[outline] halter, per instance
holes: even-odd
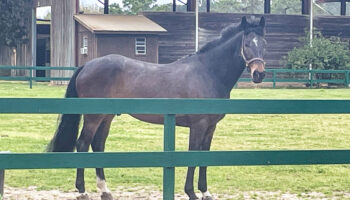
[[[248,61],[244,54],[244,37],[245,39],[244,33],[242,39],[241,51],[241,55],[244,60],[246,64],[246,67],[250,66],[248,65],[255,61],[260,61],[264,63],[265,65],[266,63],[263,58],[256,57],[249,60]]]

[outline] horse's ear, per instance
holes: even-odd
[[[265,26],[265,20],[264,16],[262,16],[259,23],[260,26],[263,27]]]
[[[248,24],[246,16],[243,16],[241,22],[241,26],[243,30],[247,27]]]

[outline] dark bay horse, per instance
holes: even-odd
[[[265,63],[263,58],[266,42],[264,38],[265,32],[265,20],[263,16],[258,20],[252,19],[248,21],[244,16],[240,23],[230,25],[223,30],[220,37],[208,43],[196,53],[169,64],[155,64],[138,61],[119,55],[110,55],[94,59],[90,61],[76,71],[69,82],[65,98],[230,98],[230,92],[246,67],[254,83],[260,83],[265,75],[264,71]],[[78,140],[77,139],[81,115],[71,114],[63,114],[61,118],[55,135],[48,147],[48,151],[59,152],[67,152],[72,151],[76,148],[78,152],[88,152],[90,144],[94,152],[104,151],[105,144],[114,115],[98,114],[86,114],[83,118],[83,128]],[[225,115],[178,115],[176,119],[176,125],[190,128],[189,143],[189,150],[209,150],[216,125]],[[104,172],[102,168],[96,169],[97,185],[101,191],[103,200],[113,199],[111,194],[106,185]],[[206,167],[200,167],[199,172],[198,188],[202,193],[204,199],[208,200],[213,199],[207,189]],[[194,191],[193,182],[195,167],[189,167],[187,173],[185,191],[191,200],[198,199]],[[81,194],[80,199],[89,199],[85,194],[84,169],[77,169],[76,187]],[[151,123],[163,124],[163,115],[131,115],[136,118]]]

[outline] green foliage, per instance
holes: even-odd
[[[215,12],[232,13],[263,13],[263,9],[264,1],[262,0],[249,0],[245,1],[237,0],[215,0],[211,2],[212,6],[211,5],[211,10]]]
[[[296,48],[289,52],[287,57],[285,59],[285,63],[287,68],[298,69],[307,69],[311,63],[314,70],[315,69],[327,70],[332,69],[336,70],[343,69],[350,69],[350,55],[348,43],[343,41],[338,37],[325,38],[317,31],[312,43],[312,48],[310,45],[310,41],[309,37],[303,38],[301,40],[304,45],[300,47]]]
[[[280,0],[276,1],[272,1],[271,4],[271,13],[276,14],[301,14],[301,1],[299,0]]]
[[[170,11],[172,6],[172,4],[164,4],[160,5],[156,4],[156,0],[141,0],[137,1],[133,0],[123,0],[123,7],[116,3],[114,3],[109,6],[109,10],[111,14],[117,14],[132,15],[136,15],[141,12],[148,11]]]
[[[109,12],[112,14],[123,14],[123,11],[119,4],[115,3],[111,4],[109,6]]]
[[[129,13],[130,14],[135,15],[140,12],[150,10],[156,2],[156,0],[144,0],[140,1],[130,0],[123,0],[123,4],[126,9]]]
[[[28,36],[28,28],[30,12],[31,12],[30,5],[32,5],[31,0],[2,0],[0,3],[0,45],[3,45],[11,47],[15,47],[21,43],[25,43],[29,41]]]

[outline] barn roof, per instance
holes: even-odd
[[[158,33],[167,32],[166,30],[156,23],[142,15],[134,16],[109,15],[90,15],[83,14],[79,15],[75,15],[74,18],[77,21],[82,25],[89,30],[94,33],[151,33]]]

